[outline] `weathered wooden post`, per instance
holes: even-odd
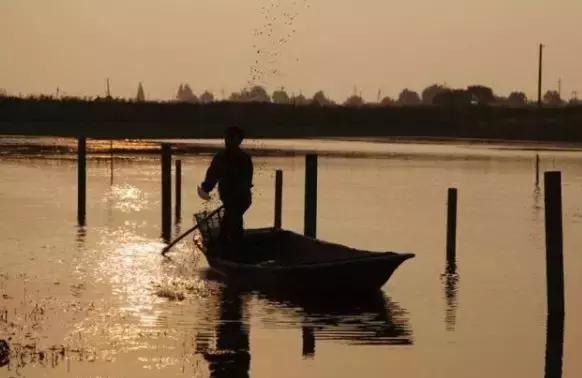
[[[536,187],[540,186],[540,155],[538,154],[536,154]]]
[[[175,197],[176,195],[175,204],[175,214],[176,222],[179,222],[181,219],[181,189],[182,185],[181,181],[182,169],[182,164],[181,160],[176,160],[175,165]]]
[[[563,242],[562,219],[561,178],[561,172],[554,171],[544,173],[545,228],[546,236],[546,257],[547,299],[548,313],[564,313],[564,282],[563,259]]]
[[[445,275],[443,275],[445,282],[445,296],[447,304],[445,320],[447,330],[454,330],[456,325],[457,293],[457,288],[459,277],[457,273],[456,256],[456,235],[457,213],[457,188],[448,188],[447,211],[447,225],[446,258],[447,258]]]
[[[78,140],[77,158],[78,172],[78,195],[77,218],[79,226],[84,226],[86,222],[86,137],[79,137]]]
[[[316,237],[317,213],[317,186],[318,164],[318,160],[317,155],[313,154],[306,155],[305,168],[305,194],[304,217],[304,235],[314,238]]]
[[[167,243],[171,237],[171,196],[171,145],[163,142],[161,150],[161,189],[162,233],[162,237]]]
[[[315,353],[315,337],[313,328],[309,326],[302,326],[302,355],[305,357],[312,358]]]
[[[283,174],[282,170],[277,170],[275,177],[275,193],[274,226],[276,229],[280,229],[282,225],[282,194]]]
[[[545,378],[562,378],[563,345],[564,333],[564,314],[552,313],[547,314],[546,342],[545,363]]]
[[[560,378],[562,374],[563,340],[564,334],[564,318],[565,310],[564,287],[563,247],[561,180],[561,175],[559,171],[544,173],[545,230],[546,236],[546,268],[547,290],[547,332],[545,364],[545,378]]]
[[[448,188],[447,215],[447,242],[446,246],[447,262],[447,270],[451,270],[452,274],[456,272],[456,236],[457,214],[457,188]]]

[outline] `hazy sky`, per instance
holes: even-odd
[[[404,86],[418,91],[435,82],[457,87],[478,83],[492,86],[497,93],[505,95],[515,89],[522,89],[531,97],[535,97],[537,74],[537,43],[546,43],[544,89],[557,88],[557,79],[562,78],[562,95],[568,99],[574,89],[582,95],[582,0],[280,0],[0,0],[0,87],[12,93],[55,93],[57,86],[68,95],[103,95],[105,78],[110,77],[114,96],[135,96],[139,80],[143,83],[149,99],[168,99],[175,95],[179,83],[188,82],[196,93],[209,89],[219,96],[241,89],[251,80],[271,90],[283,86],[289,91],[310,96],[320,88],[337,100],[343,99],[357,88],[367,100],[375,100],[379,89],[385,94],[395,97]],[[259,74],[251,73],[252,66],[258,68]]]

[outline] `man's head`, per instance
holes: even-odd
[[[225,145],[227,149],[238,148],[242,142],[244,138],[244,131],[240,128],[235,126],[231,126],[226,129],[225,134]]]

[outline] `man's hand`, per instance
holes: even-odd
[[[205,191],[204,190],[201,186],[198,186],[197,189],[197,193],[200,198],[206,201],[210,200],[211,198],[210,194]]]

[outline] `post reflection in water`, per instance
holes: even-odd
[[[76,239],[75,237],[76,244],[79,249],[83,249],[85,245],[86,235],[87,235],[87,231],[86,227],[81,225],[77,225],[76,228]]]
[[[542,197],[541,191],[539,187],[535,187],[533,193],[533,200],[532,209],[533,219],[534,221],[538,221],[540,215],[543,211],[543,207],[541,202],[543,198]]]
[[[446,271],[441,277],[443,281],[444,285],[446,304],[445,324],[447,331],[454,331],[456,326],[456,316],[458,304],[457,294],[458,292],[459,275],[457,272],[457,265],[455,259],[447,260]]]

